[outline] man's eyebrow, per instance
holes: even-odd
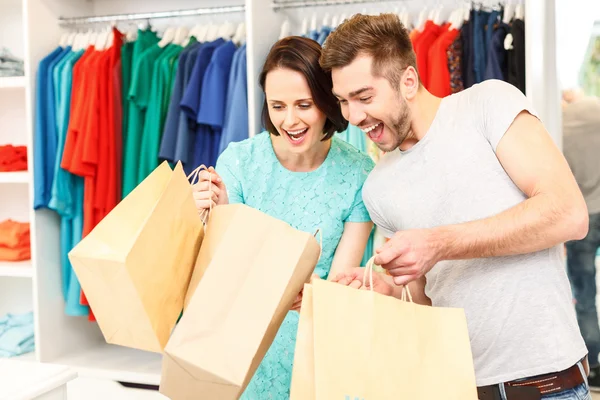
[[[349,98],[352,98],[358,96],[366,91],[370,90],[373,88],[371,87],[364,87],[362,88],[357,90],[350,93],[349,94]],[[338,98],[342,98],[342,96],[341,96],[336,93],[332,91],[333,95]]]

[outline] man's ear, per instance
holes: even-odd
[[[419,76],[415,68],[409,65],[403,73],[400,81],[401,91],[403,95],[407,101],[412,100],[416,96],[420,86]]]

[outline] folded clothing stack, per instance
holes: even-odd
[[[8,314],[0,318],[0,358],[14,357],[34,351],[35,348],[34,335],[33,312],[22,314]]]
[[[24,64],[23,60],[16,57],[6,48],[0,48],[0,77],[24,76]]]
[[[29,223],[23,223],[8,219],[0,223],[0,261],[18,261],[29,260],[31,257],[30,242],[30,228]]]
[[[0,172],[23,171],[27,170],[27,146],[0,145]]]

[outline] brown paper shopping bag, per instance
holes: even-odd
[[[477,400],[477,395],[474,371],[465,315],[462,309],[428,307],[365,290],[358,290],[330,282],[318,280],[312,283],[312,290],[314,378],[314,395],[309,397],[298,387],[311,384],[305,372],[295,369],[292,384],[292,399],[304,399],[395,400],[400,399],[423,400],[439,399],[450,400]],[[295,362],[303,363],[311,358],[305,354],[311,351],[309,340],[297,342],[295,353]],[[405,290],[405,294],[410,301],[410,294]],[[303,302],[301,314],[306,310]]]
[[[315,380],[314,357],[313,311],[313,293],[311,284],[305,284],[303,291],[302,302],[297,333],[295,354],[293,366],[290,396],[290,400],[308,400],[315,399]]]
[[[217,206],[210,214],[202,250],[211,253],[210,261],[165,349],[160,387],[160,391],[172,400],[194,399],[237,399],[243,392],[271,344],[284,318],[304,283],[308,282],[320,255],[320,247],[313,235],[294,229],[284,222],[244,205]]]
[[[173,171],[165,161],[158,167],[102,220],[68,255],[78,277],[106,341],[111,343],[149,351],[162,352],[180,315],[196,258],[203,236],[203,225],[194,203],[191,187],[179,163]]]

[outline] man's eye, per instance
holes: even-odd
[[[369,97],[364,97],[360,98],[361,103],[362,102],[366,102],[372,99],[372,96],[367,96]]]

